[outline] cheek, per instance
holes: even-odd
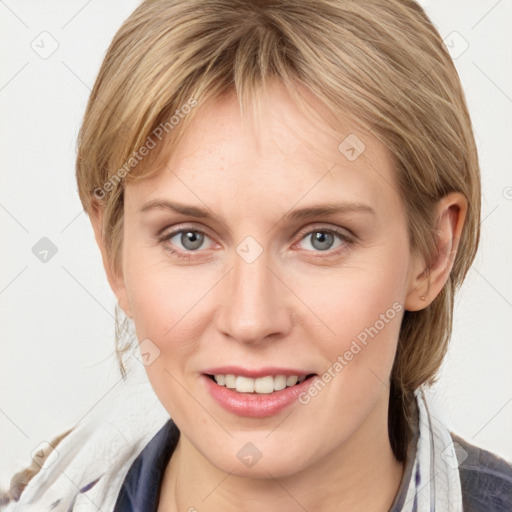
[[[135,234],[128,234],[126,246],[131,248],[124,253],[123,269],[127,296],[137,330],[139,340],[148,337],[154,337],[155,343],[160,343],[176,329],[181,328],[186,319],[193,315],[196,305],[200,303],[202,298],[214,284],[209,274],[200,266],[193,266],[181,265],[161,248],[150,246],[145,248]]]
[[[200,332],[204,329],[205,305],[205,295],[212,286],[206,276],[202,279],[198,272],[193,273],[188,269],[172,267],[161,263],[138,265],[135,260],[127,265],[128,271],[125,276],[128,294],[141,354],[148,351],[153,359],[144,363],[148,378],[157,396],[172,417],[181,418],[180,411],[189,410],[191,406],[189,396],[183,392],[184,378],[188,368],[193,367],[194,355],[199,347]],[[194,411],[195,416],[199,415],[200,411]]]
[[[292,277],[298,297],[304,297],[304,301],[317,316],[323,327],[326,348],[331,347],[329,352],[341,350],[350,345],[350,341],[376,324],[379,331],[385,338],[390,330],[397,336],[406,287],[408,255],[393,254],[387,257],[385,250],[360,260],[356,263],[312,275],[305,274]],[[395,342],[396,336],[388,336]]]
[[[334,392],[329,398],[333,405],[343,403],[351,410],[360,409],[363,404],[369,405],[381,391],[386,391],[396,351],[402,317],[408,259],[406,251],[381,251],[373,257],[359,261],[357,265],[326,273],[325,277],[317,275],[314,284],[304,277],[299,281],[303,286],[299,293],[305,294],[307,289],[308,304],[318,315],[323,324],[318,331],[326,334],[316,336],[315,343],[327,361],[322,379]]]
[[[144,258],[134,254],[126,263],[125,278],[127,293],[139,342],[146,341],[159,355],[151,365],[145,367],[152,384],[158,387],[158,381],[165,381],[166,389],[172,382],[167,371],[177,375],[181,374],[194,364],[193,356],[197,351],[201,336],[209,322],[210,314],[207,310],[211,294],[219,277],[212,269],[172,265],[163,258],[147,254]]]

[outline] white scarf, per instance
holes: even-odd
[[[427,407],[425,392],[420,389],[415,393],[419,416],[419,436],[416,448],[416,454],[404,505],[401,510],[405,512],[431,512],[435,511],[450,512],[463,512],[461,485],[458,467],[459,465],[455,445],[448,430],[440,420]]]
[[[18,502],[11,502],[4,512],[62,512],[97,511],[108,512],[113,510],[124,479],[135,458],[169,419],[168,414],[155,395],[144,373],[139,380],[120,381],[103,401],[66,437],[49,456],[43,467],[29,483]],[[427,408],[423,390],[416,393],[419,415],[419,434],[415,460],[405,501],[402,512],[462,512],[462,499],[456,452],[449,431]],[[416,474],[421,480],[416,485]]]

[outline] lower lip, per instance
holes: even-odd
[[[201,377],[205,383],[207,389],[215,400],[228,411],[239,416],[252,417],[269,417],[277,414],[294,402],[301,393],[306,391],[316,377],[307,378],[301,383],[281,390],[266,394],[246,393],[241,393],[229,388],[219,385],[206,375],[202,374]]]

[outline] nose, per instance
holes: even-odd
[[[234,256],[234,267],[225,278],[222,289],[221,309],[217,313],[217,327],[223,334],[240,342],[252,344],[270,339],[275,340],[288,334],[292,327],[292,318],[290,292],[277,275],[277,271],[268,267],[269,261],[264,251],[252,264],[245,261],[237,255]]]

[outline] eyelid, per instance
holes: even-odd
[[[184,232],[191,231],[199,233],[206,236],[214,242],[214,238],[209,231],[201,227],[197,227],[192,225],[186,225],[182,226],[178,225],[179,226],[173,226],[167,233],[166,230],[167,228],[160,230],[156,237],[161,241],[167,241],[179,234]],[[200,251],[186,251],[191,253]]]
[[[355,241],[356,235],[352,231],[347,228],[343,228],[339,226],[324,224],[320,223],[312,226],[310,225],[306,227],[301,229],[294,237],[301,241],[305,236],[317,231],[322,232],[331,232],[339,235],[342,239],[350,241]]]
[[[302,228],[292,237],[301,240],[305,236],[316,230],[319,231],[331,231],[339,235],[348,239],[352,239],[355,238],[355,234],[351,230],[337,226],[333,226],[319,223],[315,225]],[[164,234],[169,227],[168,226],[158,231],[157,235],[158,239],[162,237],[166,239],[171,238],[177,234],[188,230],[191,231],[195,231],[208,236],[212,239],[215,239],[208,230],[202,227],[197,227],[193,225],[178,225],[172,227],[168,233]]]
[[[344,243],[354,243],[356,238],[353,232],[346,228],[319,223],[314,225],[309,225],[301,229],[294,237],[296,240],[292,245],[293,248],[307,236],[315,232],[327,232],[338,236]],[[168,241],[175,236],[186,231],[193,231],[202,234],[215,241],[207,229],[188,224],[190,225],[178,225],[171,228],[167,227],[158,232],[157,237],[160,242],[164,242]],[[184,257],[189,259],[204,252],[204,249],[193,251],[186,251],[170,246],[165,249],[178,256]],[[318,253],[318,256],[328,257],[330,255],[335,255],[345,248],[338,248],[334,250],[318,251],[305,251],[313,254]],[[166,229],[170,230],[166,233]]]
[[[292,248],[302,252],[305,258],[311,258],[317,261],[327,261],[332,258],[338,258],[348,250],[356,243],[355,237],[347,235],[341,228],[329,227],[324,225],[323,227],[309,227],[305,232],[301,231],[296,242],[293,243]],[[316,232],[331,233],[335,238],[336,236],[341,244],[337,247],[328,249],[323,251],[321,250],[316,250],[302,249],[299,245],[304,240]]]
[[[172,236],[178,233],[178,232],[190,230],[191,231],[196,231],[208,235],[211,239],[212,236],[208,229],[202,226],[197,226],[192,223],[181,223],[171,226],[168,225],[157,232],[156,236],[159,237],[171,235]]]
[[[201,250],[193,251],[180,249],[174,246],[170,243],[170,239],[179,234],[188,231],[193,231],[204,235],[213,240],[213,239],[205,229],[193,226],[181,226],[174,226],[167,232],[168,227],[160,230],[156,238],[159,244],[162,245],[163,250],[179,260],[187,260],[189,261],[198,257],[199,257],[208,258],[212,255],[204,254],[205,250]]]

